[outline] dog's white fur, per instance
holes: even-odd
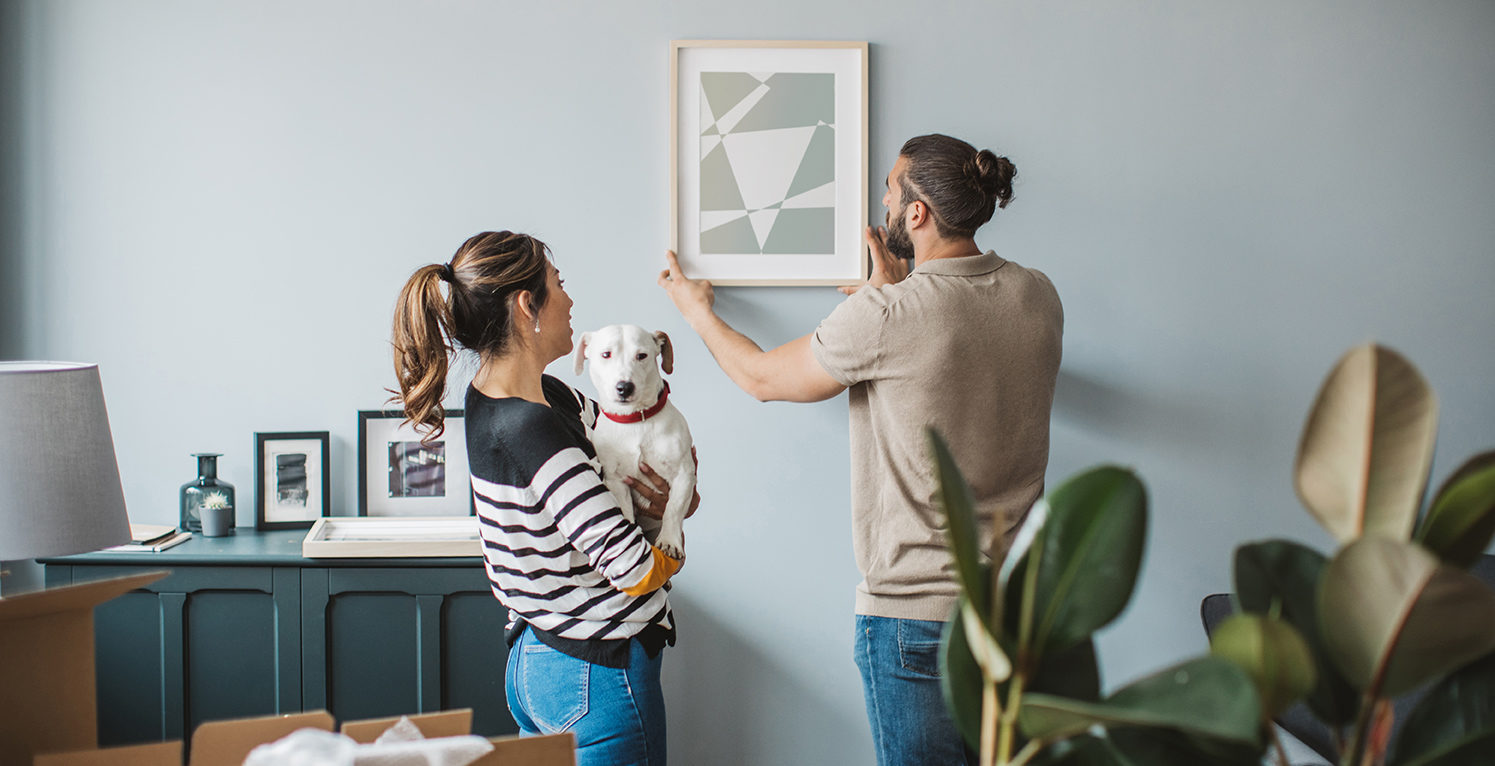
[[[646,463],[670,483],[670,493],[662,519],[651,539],[662,552],[674,558],[683,558],[683,521],[696,487],[696,466],[691,454],[692,440],[685,418],[668,399],[660,412],[637,423],[619,423],[599,414],[593,433],[593,442],[602,468],[604,483],[617,499],[625,516],[634,521],[633,497],[623,478],[638,473],[639,462]],[[586,363],[602,409],[618,416],[644,412],[656,404],[665,387],[660,368],[667,374],[673,373],[673,349],[665,332],[650,332],[633,325],[611,325],[593,332],[582,333],[575,352],[575,372],[580,375]],[[648,518],[639,521],[647,534],[654,531]]]

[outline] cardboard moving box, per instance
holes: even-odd
[[[29,764],[36,753],[97,748],[97,727],[95,669],[94,606],[169,575],[162,571],[54,588],[0,599],[0,764]]]
[[[294,714],[222,721],[206,722],[198,726],[192,738],[189,763],[193,766],[240,766],[255,747],[278,740],[300,729],[312,728],[330,732],[334,730],[334,719],[326,710]]]
[[[176,766],[182,763],[183,746],[180,741],[166,742],[51,754],[40,754],[35,757],[34,766],[160,766],[167,763]]]
[[[182,742],[168,742],[99,749],[97,745],[97,711],[93,609],[99,604],[168,576],[169,572],[159,571],[47,589],[0,599],[0,766],[182,766]],[[238,766],[254,747],[277,740],[298,729],[310,727],[332,732],[334,720],[325,710],[306,713],[203,723],[194,734],[189,762],[191,766]],[[495,748],[473,766],[575,766],[574,738],[570,733],[528,738],[511,737],[491,738]],[[428,738],[469,734],[471,709],[409,716]],[[372,741],[398,718],[348,722],[343,730],[357,741]]]
[[[470,733],[473,711],[469,707],[445,712],[407,716],[426,739],[466,735]],[[401,716],[343,723],[340,732],[359,743],[372,743],[383,733],[398,722]]]
[[[194,733],[188,764],[192,766],[239,766],[255,747],[276,741],[303,727],[333,731],[333,717],[324,710],[306,713],[208,722],[199,726]],[[575,766],[574,737],[567,733],[547,736],[490,738],[495,749],[475,762],[471,766]],[[180,741],[106,749],[82,749],[78,751],[38,755],[33,766],[182,766],[182,749]],[[464,735],[470,732],[471,709],[409,716],[427,738]],[[359,742],[372,742],[399,718],[345,722],[343,732]]]

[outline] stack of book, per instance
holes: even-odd
[[[131,523],[132,542],[104,549],[111,552],[159,552],[187,541],[192,536],[191,532],[179,530],[173,527],[161,525],[135,524]]]

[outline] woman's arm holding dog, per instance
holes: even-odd
[[[566,538],[570,545],[587,557],[591,567],[617,589],[632,596],[645,595],[659,588],[680,569],[682,561],[670,557],[648,542],[638,527],[625,518],[597,472],[580,449],[570,446],[550,458],[538,474],[550,477],[539,493],[545,498],[545,505],[556,530]]]
[[[670,488],[669,482],[646,463],[640,463],[639,467],[642,481],[633,477],[624,477],[623,482],[628,485],[635,495],[634,500],[635,510],[648,517],[658,519],[662,518],[669,498]],[[700,504],[701,499],[698,489],[693,492],[685,517],[689,518],[694,515]],[[698,463],[695,450],[692,446],[691,453],[692,459]]]
[[[761,401],[817,402],[834,397],[846,388],[822,368],[811,351],[809,334],[766,352],[749,338],[731,327],[713,312],[714,294],[710,281],[689,279],[683,276],[674,252],[668,251],[667,256],[669,267],[658,276],[657,283],[666,290],[678,310],[702,339],[724,372],[743,390]]]

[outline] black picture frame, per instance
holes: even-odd
[[[447,408],[445,412],[445,431],[432,442],[423,442],[423,434],[417,432],[401,410],[359,410],[358,415],[358,516],[475,516],[465,439],[465,419],[463,410]]]
[[[309,529],[317,519],[331,515],[330,500],[330,433],[326,431],[308,432],[256,432],[254,453],[255,477],[255,530]]]

